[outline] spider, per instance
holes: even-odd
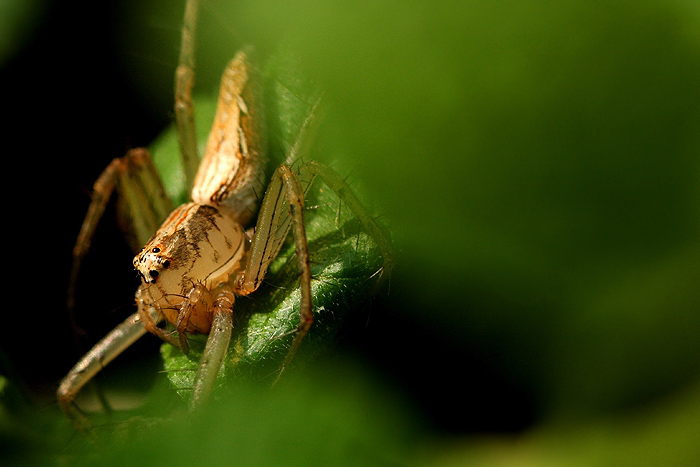
[[[76,427],[82,429],[89,425],[85,416],[73,401],[78,393],[100,370],[148,331],[187,353],[189,349],[187,335],[208,334],[191,390],[190,410],[195,410],[209,399],[231,341],[235,298],[251,295],[258,289],[291,231],[293,235],[300,295],[298,324],[278,372],[277,379],[289,365],[313,322],[312,268],[305,224],[305,196],[313,180],[318,177],[350,210],[381,253],[383,263],[377,274],[385,278],[392,267],[391,245],[343,178],[327,166],[311,161],[295,164],[305,145],[317,105],[312,106],[285,158],[267,181],[265,174],[269,160],[264,132],[265,127],[255,69],[250,63],[250,49],[243,49],[229,62],[223,74],[215,117],[201,162],[197,154],[192,93],[194,82],[194,36],[198,13],[198,0],[188,0],[185,8],[181,52],[175,79],[175,113],[181,157],[187,186],[191,187],[190,201],[173,210],[147,149],[135,149],[110,163],[94,184],[93,196],[76,243],[69,290],[69,308],[73,306],[73,294],[82,259],[86,255],[97,224],[112,193],[116,190],[127,204],[134,237],[145,243],[132,262],[141,279],[135,298],[137,311],[114,329],[81,358],[60,383],[57,394],[60,406]],[[165,329],[159,325],[163,320],[173,329]]]

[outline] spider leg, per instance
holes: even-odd
[[[242,295],[250,294],[260,286],[270,264],[277,255],[290,229],[293,231],[296,256],[299,264],[301,297],[300,310],[300,321],[294,338],[280,369],[277,380],[290,364],[313,322],[313,311],[311,289],[311,274],[306,232],[303,213],[304,201],[304,194],[316,177],[320,178],[348,207],[359,220],[376,243],[384,260],[380,278],[377,282],[377,289],[390,274],[394,261],[391,245],[378,225],[364,207],[345,180],[329,167],[313,161],[302,164],[296,172],[284,164],[277,169],[267,189],[258,215],[258,219],[245,270],[239,277],[236,287],[236,294]]]
[[[375,285],[378,289],[384,281],[389,277],[395,261],[391,244],[372,216],[371,216],[345,180],[331,168],[315,161],[308,161],[299,168],[299,178],[312,180],[316,177],[320,178],[332,191],[336,193],[342,202],[346,204],[351,211],[359,220],[365,229],[373,239],[379,249],[383,259],[383,264],[380,278]]]
[[[160,310],[153,306],[146,297],[148,295],[143,292],[143,290],[140,286],[135,295],[138,312],[137,312],[146,331],[150,332],[164,341],[176,347],[180,345],[179,341],[173,337],[171,333],[167,332],[161,328],[157,326],[159,322],[163,320],[163,316]],[[154,316],[158,317],[156,319],[152,318]]]
[[[300,322],[294,339],[277,376],[278,381],[283,372],[289,365],[313,322],[313,314],[311,288],[311,273],[306,231],[303,214],[304,191],[296,174],[287,165],[283,165],[278,169],[284,183],[295,243],[295,252],[299,263],[301,296],[300,311]]]
[[[207,315],[210,310],[215,307],[213,304],[212,294],[202,283],[195,283],[187,295],[187,299],[180,309],[175,324],[179,340],[179,346],[183,353],[187,354],[189,349],[189,345],[187,341],[187,337],[188,327],[193,316],[193,313],[196,321],[198,316]]]
[[[194,115],[194,105],[192,99],[192,90],[194,86],[195,72],[195,63],[194,59],[195,51],[195,34],[199,4],[199,0],[188,0],[185,9],[182,33],[182,40],[178,66],[175,77],[175,113],[182,159],[185,174],[186,186],[188,191],[192,188],[199,163],[197,148]]]
[[[233,291],[229,285],[221,283],[212,293],[214,297],[212,326],[195,376],[192,396],[190,400],[190,412],[206,404],[212,392],[224,358],[229,346],[233,325],[233,306],[235,299]]]
[[[138,339],[146,333],[146,329],[143,324],[138,312],[130,316],[102,339],[75,365],[61,382],[57,391],[58,400],[61,407],[76,428],[82,430],[88,429],[89,425],[86,417],[75,404],[74,400],[81,388],[91,380],[99,371]],[[151,315],[150,319],[156,321],[161,318],[157,315]]]
[[[98,223],[115,188],[125,200],[135,244],[143,245],[158,227],[165,217],[172,209],[170,201],[166,196],[158,175],[148,153],[144,148],[130,150],[124,157],[115,159],[111,162],[94,183],[92,198],[73,250],[73,259],[67,297],[67,307],[74,329],[79,330],[74,314],[76,285],[82,262],[90,247]]]
[[[391,244],[374,219],[368,212],[344,179],[329,167],[314,161],[310,161],[301,165],[296,173],[284,164],[276,172],[284,185],[295,242],[295,251],[299,262],[301,295],[300,314],[300,322],[294,339],[277,376],[277,381],[283,372],[289,365],[313,322],[313,312],[311,300],[311,277],[308,248],[303,213],[304,194],[316,177],[322,180],[348,207],[358,219],[377,245],[383,258],[383,264],[380,274],[375,286],[375,292],[389,276],[394,264],[394,260]],[[278,221],[280,225],[284,225],[282,221]]]
[[[305,187],[291,168],[283,164],[275,172],[267,189],[258,215],[258,219],[245,270],[239,277],[236,286],[236,295],[248,295],[260,286],[270,264],[277,255],[290,229],[293,230],[296,255],[299,263],[301,296],[300,311],[300,321],[295,337],[278,374],[278,378],[291,362],[313,321],[313,315],[311,289],[311,275],[303,209]]]
[[[115,188],[118,176],[124,171],[125,162],[121,159],[114,159],[105,169],[95,182],[93,186],[92,199],[82,225],[75,245],[73,249],[73,258],[67,296],[67,307],[73,328],[77,334],[83,334],[76,322],[74,311],[75,301],[75,290],[78,276],[82,262],[89,249],[96,227]]]

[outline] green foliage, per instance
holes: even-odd
[[[100,427],[112,436],[97,445],[98,449],[83,445],[81,440],[73,440],[65,451],[58,456],[58,460],[73,465],[139,465],[162,466],[202,464],[207,465],[240,465],[341,466],[350,465],[389,466],[402,465],[406,460],[403,447],[415,434],[402,406],[379,380],[370,377],[359,367],[347,361],[331,361],[311,367],[303,376],[291,374],[271,391],[268,384],[256,384],[248,380],[243,380],[231,387],[229,393],[214,401],[201,412],[189,418],[176,414],[166,420],[156,421],[143,418],[129,421],[128,430],[113,431],[125,426],[123,422]]]

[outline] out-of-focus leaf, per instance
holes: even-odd
[[[666,467],[693,467],[700,464],[700,453],[697,442],[700,435],[700,384],[696,381],[688,387],[673,396],[661,400],[642,410],[615,417],[602,417],[582,423],[544,426],[519,436],[473,437],[469,439],[452,439],[447,442],[438,441],[418,455],[421,465],[436,467],[462,466],[467,465],[477,467],[488,466],[513,467],[527,465],[542,467],[570,466],[577,467],[601,466],[618,467],[627,466]]]
[[[22,1],[8,0],[0,0],[0,66],[7,60],[20,50],[42,16],[46,7],[46,0],[26,0]]]

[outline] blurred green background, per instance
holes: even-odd
[[[340,348],[281,392],[286,395],[259,400],[245,387],[215,424],[231,436],[231,450],[211,447],[210,451],[236,459],[236,450],[258,453],[261,465],[278,453],[306,466],[314,457],[338,465],[352,456],[383,464],[590,465],[699,465],[700,452],[700,162],[700,4],[692,1],[496,1],[422,2],[374,1],[230,2],[203,0],[198,59],[198,88],[215,90],[223,65],[243,43],[254,44],[264,56],[283,45],[294,52],[310,78],[326,91],[327,110],[317,143],[361,191],[370,209],[390,225],[399,261],[389,288],[350,330]],[[18,260],[19,303],[5,323],[12,332],[2,337],[3,350],[33,399],[47,404],[55,383],[74,361],[62,299],[72,245],[87,204],[86,191],[106,163],[130,147],[148,144],[171,120],[173,76],[183,4],[168,1],[81,3],[71,6],[36,0],[21,10],[21,20],[0,20],[2,32],[20,24],[0,45],[0,78],[11,120],[5,128],[9,160],[17,160],[24,183],[9,218],[28,233]],[[128,251],[106,227],[93,264],[99,271],[83,285],[90,313],[119,321],[134,289]],[[277,434],[302,450],[260,448]],[[44,357],[28,358],[27,339]],[[95,339],[114,323],[94,325]],[[174,451],[154,450],[165,462]]]

